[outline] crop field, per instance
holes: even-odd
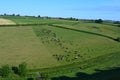
[[[16,24],[16,23],[10,20],[5,19],[1,18],[0,19],[0,25],[11,25]]]
[[[85,22],[81,20],[79,21],[64,20],[54,19],[44,19],[32,17],[8,17],[4,16],[0,18],[3,18],[8,19],[15,23],[15,24],[19,24],[21,25],[12,26],[6,26],[4,27],[0,26],[0,64],[1,66],[7,64],[11,65],[9,66],[17,65],[22,62],[26,62],[28,66],[29,72],[36,72],[41,71],[39,72],[47,73],[48,77],[52,79],[53,80],[79,80],[80,77],[81,79],[82,80],[93,80],[93,79],[97,80],[99,79],[94,79],[98,77],[93,77],[94,75],[99,77],[98,78],[99,78],[103,75],[105,70],[109,73],[111,71],[116,72],[116,68],[119,69],[120,65],[120,42],[116,41],[117,38],[120,37],[120,27],[117,27],[112,25],[100,24],[91,22]],[[104,75],[104,79],[108,79],[108,75]],[[24,26],[22,26],[22,24],[29,24],[29,27],[28,25]],[[111,74],[110,73],[111,76],[116,77],[115,75]],[[1,24],[2,26],[7,25],[5,24]],[[81,78],[80,75],[84,75]],[[102,77],[101,80],[103,80]],[[97,75],[99,74],[100,76]]]

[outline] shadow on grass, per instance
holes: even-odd
[[[48,25],[51,26],[61,28],[70,30],[80,32],[90,34],[99,36],[111,39],[115,41],[117,41],[117,39],[113,38],[113,37],[101,34],[97,33],[95,33],[87,31],[80,30],[69,28],[61,26],[55,25]]]
[[[80,72],[75,75],[78,77],[70,77],[64,76],[52,78],[52,80],[120,80],[120,68],[112,68],[114,69],[104,70],[96,70],[95,69],[96,73],[90,74],[88,74]]]

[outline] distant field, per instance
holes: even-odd
[[[8,19],[13,21],[17,24],[64,24],[64,23],[68,24],[77,23],[74,21],[66,20],[52,19],[46,19],[33,17],[21,17],[17,16],[17,17],[12,16],[14,17],[8,16],[4,16],[0,17],[3,18]]]
[[[0,25],[9,25],[16,24],[16,23],[10,20],[5,19],[1,18],[0,19]]]
[[[69,28],[80,30],[91,32],[101,34],[115,38],[120,36],[120,32],[119,34],[120,28],[118,27],[108,25],[93,23],[88,23],[78,22],[80,23],[70,24],[54,24],[57,25]]]
[[[54,58],[58,58],[57,59],[61,56],[63,56],[63,59],[62,60],[58,60],[66,64],[67,61],[67,63],[71,62],[70,63],[78,61],[81,61],[79,62],[89,59],[106,54],[113,53],[111,52],[116,52],[120,51],[119,49],[120,47],[120,43],[108,38],[96,35],[84,33],[82,32],[78,32],[70,30],[60,28],[49,26],[39,26],[37,27],[33,27],[34,31],[35,31],[37,36],[40,37],[43,42],[54,54],[53,56],[56,55],[58,56]],[[49,31],[51,32],[47,34],[47,31]],[[57,36],[53,36],[54,33]],[[77,58],[77,59],[74,58],[78,57]]]

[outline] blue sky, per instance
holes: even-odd
[[[14,14],[29,15],[39,15],[43,16],[60,17],[73,17],[83,19],[96,19],[100,18],[104,19],[119,20],[120,20],[120,0],[0,0],[0,14],[2,14],[6,13],[11,14],[16,13]]]

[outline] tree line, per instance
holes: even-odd
[[[25,77],[27,73],[27,64],[24,62],[18,65],[20,66],[16,67],[17,66],[10,67],[8,64],[1,67],[0,70],[0,74],[1,78],[4,78],[2,79],[7,78],[12,74],[16,75],[20,77]]]
[[[84,21],[89,22],[102,23],[104,21],[101,19],[94,19],[96,20],[89,19],[91,20],[87,19],[80,19],[72,17],[65,18],[61,17],[56,17],[42,16],[41,15],[35,16],[30,16],[26,15],[23,17],[35,17],[45,19],[54,19],[67,20],[78,21],[82,21],[80,20]],[[11,14],[9,14],[3,13],[5,14],[0,14],[0,16],[23,16],[19,14],[13,14],[15,13]]]

